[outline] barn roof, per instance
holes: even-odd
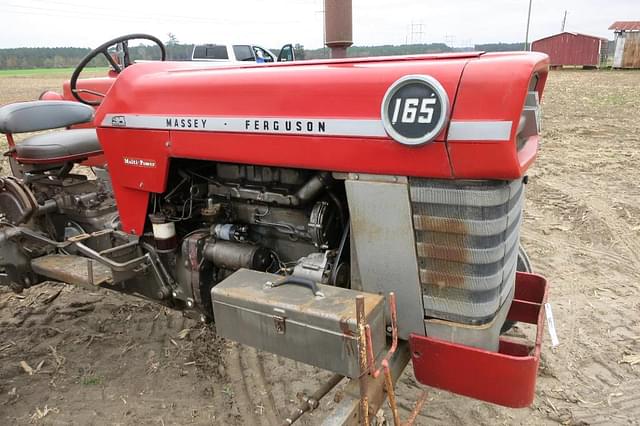
[[[609,30],[620,31],[640,31],[640,21],[615,21],[609,28]]]
[[[555,34],[535,40],[532,42],[537,42],[543,40],[556,37],[565,34],[569,34],[575,36],[587,37],[590,38],[602,40],[607,40],[606,38],[590,35],[581,33],[565,31],[557,34]]]

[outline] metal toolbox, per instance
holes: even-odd
[[[373,352],[377,359],[385,347],[384,297],[376,294],[366,293],[294,279],[282,280],[286,277],[241,268],[211,290],[216,327],[218,335],[235,341],[353,378],[360,375],[359,369],[355,298],[358,294],[365,296],[365,318],[371,329]]]

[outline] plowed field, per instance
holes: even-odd
[[[527,409],[510,410],[429,388],[429,398],[416,423],[421,424],[637,424],[640,420],[640,142],[640,72],[585,71],[551,71],[543,104],[544,141],[528,187],[523,239],[536,271],[548,277],[560,343],[553,351],[546,337],[534,405]],[[91,424],[154,425],[185,424],[278,425],[294,406],[302,392],[312,391],[331,374],[216,338],[215,330],[151,303],[99,289],[88,290],[59,283],[45,283],[18,295],[0,287],[0,424]],[[42,90],[60,88],[60,77],[0,77],[0,103],[36,98]],[[422,389],[406,371],[397,389],[404,419]],[[316,424],[340,399],[340,390],[323,399],[320,410],[302,419],[301,424]],[[532,330],[519,329],[515,332],[530,335]],[[4,162],[2,174],[9,172]]]

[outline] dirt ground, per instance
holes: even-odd
[[[546,336],[535,402],[529,409],[511,410],[428,388],[429,398],[416,423],[421,424],[640,424],[640,173],[637,167],[640,157],[640,72],[552,71],[543,102],[544,140],[538,161],[530,172],[523,239],[536,270],[549,279],[560,346],[552,350]],[[0,420],[1,424],[149,424],[157,425],[184,424],[277,425],[293,408],[301,392],[311,391],[331,375],[326,372],[218,339],[213,329],[151,303],[98,289],[91,290],[49,282],[17,295],[0,288]],[[60,79],[26,78],[0,78],[0,104],[21,99],[34,99],[43,89],[60,87]],[[422,389],[408,371],[399,380],[400,405],[404,419]],[[323,399],[321,409],[300,422],[314,426],[340,398],[340,391]]]

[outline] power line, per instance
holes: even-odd
[[[3,12],[7,13],[33,16],[34,15],[52,17],[83,18],[93,18],[97,17],[110,18],[116,18],[120,21],[139,22],[170,22],[175,20],[169,18],[148,16],[146,17],[124,16],[112,14],[88,12],[53,9],[30,6],[26,6],[9,4],[0,5],[11,9],[3,9]],[[192,23],[213,23],[210,21],[194,21],[189,22]]]
[[[31,0],[38,3],[55,4],[66,6],[71,6],[74,10],[68,10],[69,12],[76,13],[85,13],[92,14],[91,10],[95,10],[111,12],[107,15],[121,17],[128,15],[119,14],[115,15],[113,13],[114,7],[107,7],[91,5],[92,6],[55,0]],[[181,15],[171,15],[145,11],[134,11],[130,10],[126,10],[129,14],[133,13],[133,14],[137,13],[144,14],[150,18],[155,17],[159,17],[175,19],[184,19],[201,21],[212,22],[224,22],[224,20]],[[77,10],[77,9],[82,9],[87,11]],[[59,10],[57,9],[47,9],[50,10]],[[35,6],[26,6],[30,8]]]
[[[141,15],[107,13],[114,9],[109,9],[98,6],[82,6],[65,2],[52,0],[45,3],[53,3],[68,6],[81,8],[84,10],[71,10],[67,9],[42,7],[31,5],[25,5],[8,3],[2,4],[0,6],[5,7],[14,8],[4,11],[9,13],[65,17],[75,18],[76,17],[96,17],[115,18],[120,21],[141,22],[155,22],[159,21],[166,22],[200,23],[204,24],[219,23],[229,23],[229,20],[209,18],[204,18],[192,16],[160,14],[156,13],[138,12]],[[256,24],[263,22],[259,20],[243,20],[242,22],[248,24]],[[279,21],[278,24],[291,23],[295,21]],[[107,10],[106,14],[103,10]]]

